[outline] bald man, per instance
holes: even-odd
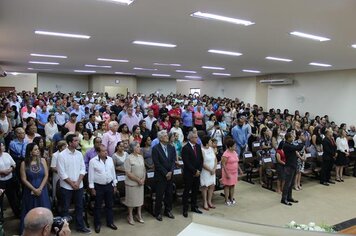
[[[51,230],[53,222],[53,216],[52,212],[48,209],[47,208],[37,207],[29,211],[25,217],[24,222],[24,227],[23,236],[47,236],[51,235]],[[72,235],[67,222],[66,220],[61,230],[58,234],[58,235],[63,236],[68,236]]]

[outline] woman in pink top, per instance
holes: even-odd
[[[223,154],[221,162],[222,166],[222,177],[221,181],[224,186],[225,202],[226,205],[229,206],[235,204],[236,202],[234,198],[234,188],[238,180],[238,169],[242,174],[242,171],[238,164],[239,159],[237,154],[235,150],[236,150],[236,145],[233,139],[232,138],[228,138],[225,140],[225,144],[227,149]]]
[[[194,113],[194,125],[197,129],[198,130],[203,130],[203,122],[204,116],[202,112],[201,111],[201,107],[199,106],[197,106],[197,110]]]

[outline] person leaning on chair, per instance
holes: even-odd
[[[171,212],[172,208],[173,182],[172,183],[173,176],[173,172],[175,167],[176,153],[175,148],[171,145],[169,143],[168,135],[166,130],[158,131],[159,144],[155,145],[152,150],[152,158],[154,163],[155,171],[154,176],[156,184],[156,197],[155,212],[155,216],[158,221],[162,221],[162,217],[161,213],[163,196],[164,198],[164,204],[165,208],[164,213],[168,218],[175,219]]]
[[[191,209],[193,212],[201,214],[202,213],[199,209],[197,205],[197,194],[199,189],[200,181],[200,174],[202,170],[203,161],[201,148],[199,144],[197,144],[198,134],[191,132],[189,132],[188,137],[189,142],[182,148],[182,159],[184,164],[183,175],[184,182],[183,203],[183,216],[188,218],[188,199],[190,194],[191,200]],[[191,191],[191,194],[188,193]]]

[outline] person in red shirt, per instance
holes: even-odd
[[[167,114],[163,114],[162,119],[160,122],[161,127],[169,133],[171,128],[171,122],[169,120],[169,116]]]
[[[283,141],[281,141],[276,151],[277,153],[276,152],[277,165],[276,163],[277,171],[277,177],[278,175],[277,184],[277,188],[276,192],[280,194],[282,191],[284,183],[284,168],[286,160],[286,158],[283,149]]]
[[[223,110],[221,106],[219,105],[217,110],[215,111],[215,115],[218,121],[220,121],[223,115]]]
[[[153,103],[150,108],[153,110],[154,116],[156,118],[160,117],[159,116],[159,108],[158,101],[156,100],[154,100]]]
[[[178,119],[180,122],[181,116],[181,112],[182,114],[180,107],[179,108],[179,103],[175,103],[175,104],[174,108],[169,111],[168,113],[170,120],[171,124],[175,124],[173,123]]]

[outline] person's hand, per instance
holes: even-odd
[[[117,192],[117,188],[116,185],[113,189],[113,193],[116,193]]]
[[[55,229],[56,235],[63,236],[69,236],[71,235],[71,231],[69,227],[69,225],[66,219],[64,219],[64,223],[62,228],[59,232],[59,230],[56,226]]]
[[[172,172],[168,172],[166,175],[167,180],[170,180],[172,177]]]
[[[349,152],[346,152],[346,153],[347,158],[350,154]]]
[[[90,188],[90,192],[92,196],[96,196],[96,191],[93,187],[91,190]]]
[[[78,190],[79,189],[79,185],[75,180],[74,182],[73,180],[72,185],[73,190]]]
[[[33,190],[34,195],[36,196],[40,196],[42,191],[42,190],[38,188],[38,189]]]
[[[199,177],[200,176],[200,172],[201,171],[197,170],[194,176],[197,177]]]
[[[145,179],[140,179],[140,185],[144,185]]]
[[[226,177],[228,179],[232,178],[230,176],[230,175],[227,174]]]
[[[213,170],[210,170],[210,174],[213,175],[215,174],[215,169],[211,169]]]

